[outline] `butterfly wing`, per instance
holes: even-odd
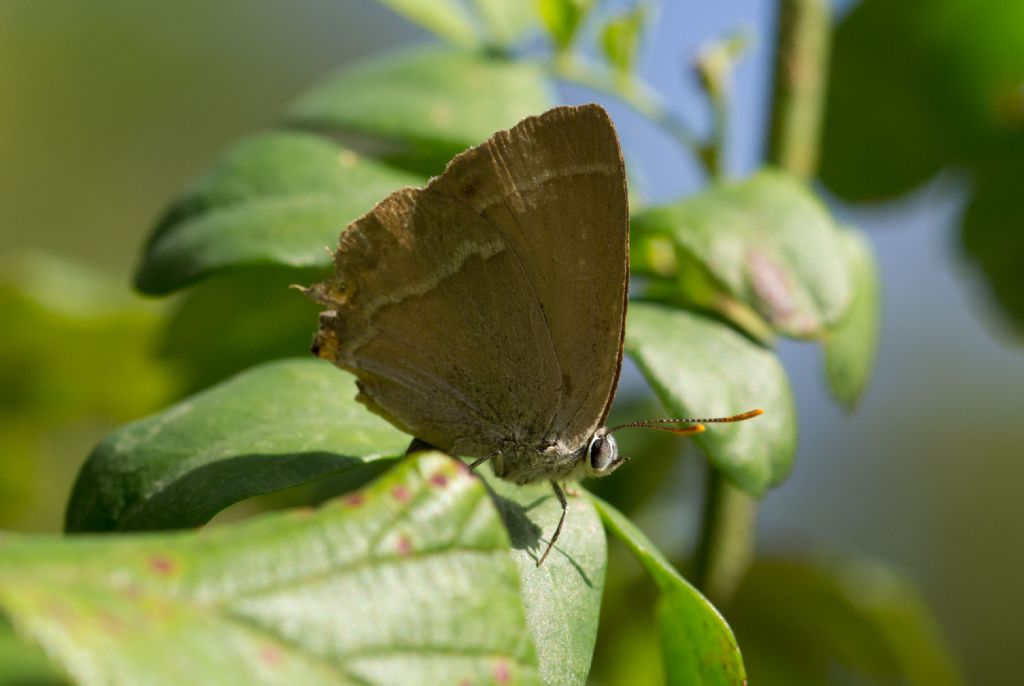
[[[628,272],[628,227],[624,169],[616,136],[607,114],[597,105],[555,109],[527,120],[456,157],[444,172],[421,190],[404,189],[390,196],[343,232],[335,258],[336,277],[311,289],[311,295],[327,306],[317,338],[320,355],[357,374],[363,402],[405,430],[434,445],[465,456],[488,455],[512,445],[573,451],[584,445],[605,417],[619,376]]]
[[[557,108],[540,117],[526,119],[510,131],[500,132],[484,144],[456,158],[435,187],[463,201],[500,231],[509,249],[518,255],[545,317],[560,370],[560,399],[550,430],[574,448],[587,441],[606,416],[619,377],[628,283],[628,210],[624,167],[616,132],[606,112],[597,105]]]

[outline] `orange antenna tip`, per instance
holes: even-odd
[[[757,408],[731,417],[723,418],[722,421],[741,421],[759,416],[764,414],[764,409]]]

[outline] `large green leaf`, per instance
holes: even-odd
[[[930,55],[929,41],[920,10],[935,0],[892,2],[867,0],[854,7],[835,32],[823,133],[821,175],[831,189],[850,200],[876,200],[904,193],[931,176],[955,154],[958,140],[950,134],[940,103],[946,98],[942,81],[949,78]]]
[[[176,303],[172,315],[166,319],[159,349],[184,382],[185,392],[196,392],[256,364],[274,359],[304,355],[308,352],[320,307],[288,285],[295,284],[310,284],[322,279],[327,273],[316,270],[296,270],[276,268],[245,269],[208,280],[187,291]]]
[[[402,455],[410,438],[363,408],[354,399],[356,389],[351,376],[318,359],[300,359],[270,363],[251,370],[209,390],[186,399],[156,415],[122,427],[106,438],[91,454],[82,469],[68,505],[66,524],[68,531],[92,531],[178,528],[202,525],[222,509],[244,498],[285,488],[360,465],[367,461]]]
[[[1024,154],[1024,106],[1019,92],[1024,79],[1024,3],[998,0],[905,0],[896,4],[885,0],[862,0],[837,29],[829,92],[829,106],[824,128],[822,178],[831,190],[848,200],[868,201],[887,199],[909,191],[949,164],[968,170],[971,180],[967,212],[963,215],[962,240],[967,256],[981,267],[990,293],[1011,324],[1020,331],[1024,317],[1024,280],[1020,278],[1019,200]]]
[[[757,496],[783,480],[790,470],[796,449],[796,413],[786,374],[775,354],[752,341],[726,324],[686,311],[648,303],[632,303],[628,314],[626,334],[626,350],[636,362],[667,410],[679,417],[709,417],[730,415],[760,407],[766,414],[754,419],[734,424],[710,425],[707,431],[694,437],[714,466],[739,487]]]
[[[716,185],[698,195],[675,204],[643,210],[633,217],[635,269],[674,281],[687,299],[746,326],[748,320],[736,313],[750,307],[778,332],[802,338],[817,338],[842,317],[851,301],[851,281],[842,239],[827,210],[803,183],[779,171],[763,171],[744,181]],[[673,247],[672,252],[659,248],[667,243]]]
[[[854,286],[854,299],[848,311],[837,325],[828,331],[824,344],[826,377],[832,395],[851,409],[856,405],[868,384],[873,370],[880,337],[882,297],[880,278],[872,250],[865,237],[855,230],[843,230]]]
[[[342,229],[397,187],[421,185],[425,176],[388,165],[359,153],[327,137],[308,132],[278,131],[252,137],[238,145],[214,170],[185,193],[169,210],[148,242],[136,279],[137,288],[149,294],[165,294],[221,271],[253,266],[322,267],[330,263],[325,246],[334,246]],[[451,156],[525,117],[546,110],[552,99],[540,68],[529,63],[505,61],[480,54],[433,48],[399,52],[350,68],[297,103],[288,120],[294,125],[382,139],[385,153],[405,164],[437,174]]]
[[[885,567],[866,561],[819,561],[764,557],[753,564],[732,604],[730,616],[746,653],[749,672],[753,681],[769,686],[823,682],[821,678],[837,665],[874,679],[897,683],[951,686],[961,683],[956,664],[928,609],[913,586]]]
[[[586,683],[596,639],[607,560],[606,540],[597,511],[588,498],[569,495],[566,523],[556,545],[540,568],[536,564],[556,526],[562,509],[548,483],[520,486],[491,477],[488,481],[510,536],[513,556],[518,568],[528,624],[536,646],[541,676],[545,683],[554,685]]]
[[[530,62],[505,60],[480,54],[431,47],[405,50],[349,67],[303,98],[291,109],[288,118],[291,123],[328,131],[362,135],[414,149],[428,158],[426,163],[431,173],[439,173],[449,158],[470,146],[480,143],[498,129],[510,127],[526,116],[538,114],[552,106],[552,95],[540,67]]]
[[[274,514],[243,524],[178,534],[62,538],[6,536],[0,546],[0,605],[24,640],[36,641],[79,684],[380,684],[539,683],[537,660],[520,597],[519,575],[509,552],[509,538],[486,489],[457,462],[434,453],[407,460],[369,488],[332,502],[318,511]]]
[[[850,200],[877,200],[893,197],[914,188],[948,163],[965,163],[975,169],[988,168],[990,153],[1004,147],[1006,137],[1020,136],[1024,110],[1020,104],[1019,88],[1024,76],[1024,4],[993,0],[905,0],[895,3],[884,0],[863,0],[853,8],[836,30],[829,82],[827,114],[824,127],[822,177],[833,191]]]
[[[460,0],[376,0],[379,2],[455,45],[472,48],[478,46],[480,42],[474,23]]]
[[[45,653],[36,645],[24,642],[17,637],[6,618],[0,613],[0,664],[3,668],[0,678],[0,683],[4,686],[62,686],[68,683],[47,659]]]
[[[326,247],[333,247],[346,225],[370,209],[378,201],[397,188],[422,183],[423,178],[396,169],[356,153],[324,137],[306,133],[276,131],[255,136],[237,145],[209,174],[195,184],[172,206],[149,240],[136,277],[136,286],[151,295],[170,292],[216,272],[250,266],[326,267],[331,263]]]
[[[734,686],[746,682],[742,658],[733,633],[724,619],[712,605],[676,571],[639,529],[615,508],[595,496],[590,496],[607,528],[632,551],[659,588],[658,616],[667,684],[671,686],[690,686],[697,683],[706,686]]]

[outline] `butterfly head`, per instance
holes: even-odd
[[[586,458],[586,470],[591,477],[600,477],[611,473],[629,459],[619,454],[617,442],[605,427],[597,431],[591,439],[588,446]]]

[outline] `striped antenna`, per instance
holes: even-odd
[[[762,415],[764,411],[760,409],[756,409],[728,417],[708,418],[676,418],[654,419],[628,423],[609,428],[606,433],[611,434],[622,429],[631,428],[645,428],[669,432],[678,435],[687,435],[701,432],[705,430],[704,424],[711,423],[730,423],[742,421]],[[664,424],[690,424],[694,426],[680,428],[662,426]]]

